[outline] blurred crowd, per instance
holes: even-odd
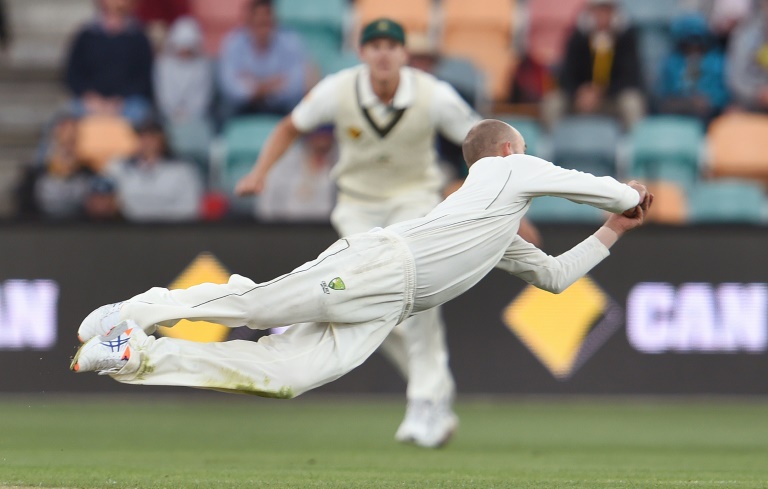
[[[322,44],[307,30],[282,25],[278,0],[197,1],[189,0],[95,0],[94,19],[72,36],[62,80],[72,97],[51,120],[18,193],[20,214],[29,218],[149,221],[188,221],[249,216],[266,221],[327,221],[335,197],[331,173],[336,151],[332,128],[324,128],[305,138],[288,153],[264,192],[254,202],[240,203],[231,193],[232,184],[259,152],[257,121],[271,128],[279,117],[289,113],[320,77],[356,63],[354,14],[344,24],[332,58],[317,55]],[[405,19],[412,64],[448,81],[485,116],[499,116],[537,128],[539,153],[559,163],[557,134],[573,117],[613,121],[618,135],[632,139],[640,126],[654,118],[695,124],[705,136],[726,119],[747,120],[743,114],[768,111],[768,0],[511,0],[478,2],[504,6],[504,46],[494,55],[489,32],[471,25],[470,35],[452,24],[449,10],[459,2],[428,0],[430,20],[427,29]],[[455,147],[438,142],[447,173],[461,174],[461,158]],[[669,177],[685,194],[687,185],[729,173],[714,172],[697,161],[692,183]],[[621,177],[634,176],[630,163],[623,167],[612,162],[603,173]],[[345,13],[360,12],[377,2],[345,2]],[[762,174],[746,171],[734,175],[762,183]],[[251,128],[238,145],[238,128]],[[8,39],[0,21],[0,47]],[[292,8],[302,2],[284,2]]]

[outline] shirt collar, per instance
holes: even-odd
[[[413,74],[407,67],[400,68],[400,80],[391,105],[397,109],[403,109],[409,107],[414,103],[415,93]],[[358,85],[360,96],[360,102],[363,107],[370,108],[378,104],[384,103],[376,96],[373,90],[370,79],[370,71],[367,66],[363,66],[358,81]]]

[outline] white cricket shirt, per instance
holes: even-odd
[[[340,151],[339,161],[334,168],[333,175],[343,195],[370,200],[388,199],[415,190],[437,191],[442,184],[434,144],[435,133],[439,132],[459,145],[479,117],[461,98],[451,86],[422,71],[404,66],[400,72],[400,81],[391,104],[384,103],[375,94],[371,85],[369,68],[364,64],[325,77],[293,111],[291,117],[294,124],[300,131],[307,132],[326,124],[333,124]]]
[[[415,312],[444,303],[469,289],[496,266],[540,287],[553,291],[561,291],[607,256],[609,250],[592,236],[568,252],[555,258],[544,253],[517,236],[518,227],[533,198],[546,195],[563,197],[578,203],[588,204],[617,214],[640,204],[638,191],[609,177],[599,177],[573,170],[564,169],[544,160],[528,155],[512,155],[507,157],[493,157],[481,159],[470,167],[468,176],[463,186],[424,217],[388,226],[387,230],[403,237],[414,255],[417,277],[416,303]]]

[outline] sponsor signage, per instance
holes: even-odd
[[[762,228],[651,228],[635,231],[611,250],[610,258],[559,296],[540,291],[501,271],[494,271],[474,288],[443,307],[450,358],[459,393],[538,394],[766,394],[768,388],[768,360],[768,275],[763,264],[768,235]],[[264,283],[313,259],[337,238],[328,226],[270,226],[251,224],[168,226],[43,226],[29,225],[0,227],[5,253],[0,256],[0,369],[13,375],[0,376],[0,392],[82,391],[156,392],[167,388],[126,386],[95,375],[75,375],[68,371],[69,359],[77,347],[76,330],[83,318],[97,306],[126,299],[155,286],[187,287],[203,282],[223,282],[234,272]],[[360,367],[319,391],[346,393],[404,393],[405,383],[382,355],[375,354]],[[543,227],[545,251],[557,256],[595,230],[591,227]],[[185,322],[160,334],[196,341],[221,341],[230,331],[222,325]],[[344,274],[327,277],[321,286],[331,294],[345,294]]]
[[[55,347],[57,340],[58,326],[57,311],[59,292],[59,285],[53,280],[29,280],[11,279],[0,284],[0,350],[45,350]]]

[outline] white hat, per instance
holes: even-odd
[[[201,47],[203,39],[201,30],[196,20],[190,16],[186,16],[178,19],[172,26],[168,35],[167,42],[167,47],[174,50],[196,50]]]

